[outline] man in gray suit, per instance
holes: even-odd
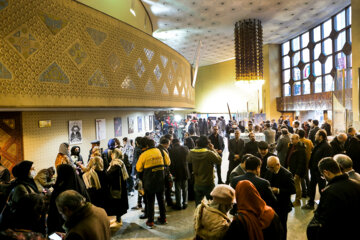
[[[278,157],[282,166],[285,166],[286,155],[287,155],[289,143],[290,143],[290,139],[289,134],[287,128],[282,128],[281,130],[282,134],[277,143],[277,147],[276,148]]]

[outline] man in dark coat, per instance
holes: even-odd
[[[170,167],[170,171],[174,178],[175,186],[175,193],[176,203],[173,208],[177,210],[184,209],[187,207],[187,203],[188,199],[187,195],[188,191],[188,180],[190,176],[188,165],[188,163],[186,159],[189,152],[189,149],[185,146],[180,146],[180,139],[173,139],[172,143],[173,147],[169,150],[169,154],[171,161]],[[183,200],[182,205],[181,204],[181,195]]]
[[[248,136],[250,141],[245,144],[245,149],[244,154],[250,154],[255,155],[258,151],[258,143],[260,143],[256,141],[255,134],[250,132]]]
[[[291,195],[295,193],[295,185],[294,181],[293,176],[288,170],[281,166],[278,157],[274,156],[270,156],[267,161],[267,166],[268,170],[264,178],[270,182],[271,188],[277,199],[277,207],[274,209],[278,215],[283,226],[284,232],[284,239],[286,239],[288,213],[291,211],[292,207],[291,199]],[[301,190],[300,192],[300,198],[301,196]],[[299,183],[300,185],[300,178]]]
[[[275,156],[275,155],[269,152],[269,146],[266,142],[262,141],[258,143],[258,151],[254,156],[258,157],[262,161],[261,168],[260,177],[264,178],[266,171],[267,173],[266,163],[267,165],[267,159],[271,156]]]
[[[164,159],[164,152],[166,152],[169,156],[169,150],[171,142],[165,135],[160,140],[160,144],[156,147],[160,150],[163,157]],[[171,197],[171,187],[170,187],[168,182],[165,181],[165,198],[167,205],[167,206],[172,207],[174,204]],[[166,169],[166,171],[169,171],[169,169]],[[166,166],[165,168],[167,168]],[[170,159],[171,161],[171,158]]]
[[[229,184],[229,178],[230,174],[235,167],[239,165],[241,159],[244,152],[244,142],[241,138],[240,140],[240,130],[236,130],[235,133],[235,137],[234,139],[230,139],[228,144],[229,156],[229,168],[227,174],[226,184]]]
[[[60,213],[63,217],[65,221],[66,233],[65,239],[94,240],[102,239],[105,240],[110,240],[110,224],[106,212],[101,208],[95,206],[90,203],[86,203],[86,199],[82,195],[77,192],[73,190],[67,190],[59,195],[56,200],[56,205]]]
[[[261,164],[261,160],[257,157],[253,156],[251,156],[247,158],[245,162],[245,166],[246,174],[236,177],[233,179],[230,185],[235,189],[238,182],[244,180],[248,180],[255,186],[259,193],[261,197],[266,203],[268,205],[274,208],[278,207],[277,206],[277,200],[271,189],[269,181],[259,177],[260,175]]]
[[[310,198],[307,204],[303,206],[302,205],[302,209],[310,210],[314,209],[316,189],[316,186],[318,183],[319,187],[319,191],[321,192],[324,187],[325,187],[326,183],[324,179],[322,178],[320,173],[318,167],[317,167],[320,160],[325,157],[329,157],[332,156],[332,150],[330,145],[327,140],[326,130],[320,130],[315,134],[316,143],[311,156],[309,164],[310,173],[311,177],[310,184],[308,192],[308,194]]]
[[[213,135],[212,133],[209,137],[209,139],[213,145],[218,154],[222,157],[222,154],[225,147],[223,139],[223,137],[218,134],[219,130],[218,126],[215,125],[213,128]],[[218,184],[223,184],[221,173],[221,162],[220,164],[216,164],[216,168],[218,180]]]
[[[312,120],[312,127],[309,132],[309,138],[313,143],[315,146],[315,136],[317,132],[318,131],[320,130],[319,126],[317,125],[319,125],[319,121],[315,119],[316,120]]]
[[[301,200],[302,195],[301,186],[301,178],[305,178],[304,177],[306,173],[306,156],[305,147],[303,143],[301,142],[298,134],[293,134],[291,137],[291,142],[289,146],[288,152],[286,156],[285,167],[290,170],[290,171],[294,177],[295,186],[296,190],[296,195],[294,203],[293,202],[294,207],[296,206],[300,206],[301,204],[300,200]]]
[[[352,159],[353,163],[353,167],[356,172],[360,172],[360,136],[358,135],[356,135],[356,130],[352,127],[351,126],[348,130],[348,136],[347,140],[345,144],[346,154]]]
[[[341,133],[335,137],[330,143],[332,150],[333,156],[337,154],[342,154],[346,152],[345,144],[347,140],[347,135],[345,133]]]
[[[350,180],[347,174],[342,174],[338,165],[332,157],[321,159],[318,165],[319,171],[325,178],[329,184],[323,189],[320,199],[319,205],[314,214],[314,219],[321,224],[318,232],[317,239],[356,239],[358,235],[358,221],[354,220],[360,215],[360,186],[357,182]],[[310,237],[308,234],[308,239],[315,239]],[[344,231],[339,231],[340,228]]]

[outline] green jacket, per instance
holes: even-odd
[[[187,161],[192,164],[192,169],[194,176],[194,180],[195,180],[194,184],[200,186],[209,186],[214,185],[214,164],[221,164],[222,159],[220,155],[217,153],[210,150],[206,148],[202,148],[200,149],[192,149],[188,155],[187,157]]]

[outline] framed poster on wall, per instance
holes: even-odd
[[[134,133],[134,126],[135,128],[134,124],[135,126],[134,121],[134,117],[129,117],[127,118],[128,126],[128,134],[130,134]]]
[[[149,128],[149,116],[145,116],[144,119],[144,121],[145,129],[143,130],[147,131],[151,130]]]
[[[154,122],[153,119],[154,116],[149,116],[149,131],[153,131]]]
[[[82,120],[73,120],[69,121],[69,145],[78,144],[82,143]]]
[[[117,137],[121,137],[122,135],[122,119],[120,118],[114,118],[114,136]]]
[[[138,127],[138,131],[139,133],[143,131],[142,120],[143,119],[142,116],[138,116],[137,119]]]
[[[98,140],[102,140],[106,139],[106,124],[105,119],[96,119],[96,139]]]

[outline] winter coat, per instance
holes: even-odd
[[[331,157],[332,155],[332,149],[328,142],[327,141],[323,141],[320,143],[316,144],[313,150],[309,164],[309,169],[312,170],[318,171],[318,164],[321,159],[325,157]]]
[[[208,202],[204,199],[201,203],[196,209],[194,215],[195,228],[195,232],[197,236],[203,239],[210,240],[219,240],[223,238],[228,229],[230,225],[231,221],[228,216],[216,208],[210,207]]]
[[[277,155],[279,159],[282,166],[286,165],[285,164],[286,156],[288,151],[288,147],[290,142],[290,138],[288,134],[286,135],[282,135],[278,140],[276,148],[277,152]]]
[[[188,147],[184,146],[179,145],[181,144],[175,144],[169,151],[169,155],[171,162],[170,167],[170,171],[173,176],[175,179],[175,181],[179,181],[188,180],[190,176],[187,159],[186,158],[189,153]]]
[[[67,234],[66,235],[65,240],[74,240],[72,239],[81,240],[110,240],[110,223],[107,215],[104,209],[95,206],[87,202],[82,208],[77,211],[66,221],[64,225],[67,230]]]
[[[293,146],[293,144],[289,145],[287,154],[285,160],[285,168],[288,168],[293,175],[293,176],[297,175],[301,178],[305,177],[307,167],[306,166],[306,156],[305,147],[303,143],[299,141],[295,146],[295,148],[290,157],[288,160],[290,152]]]

